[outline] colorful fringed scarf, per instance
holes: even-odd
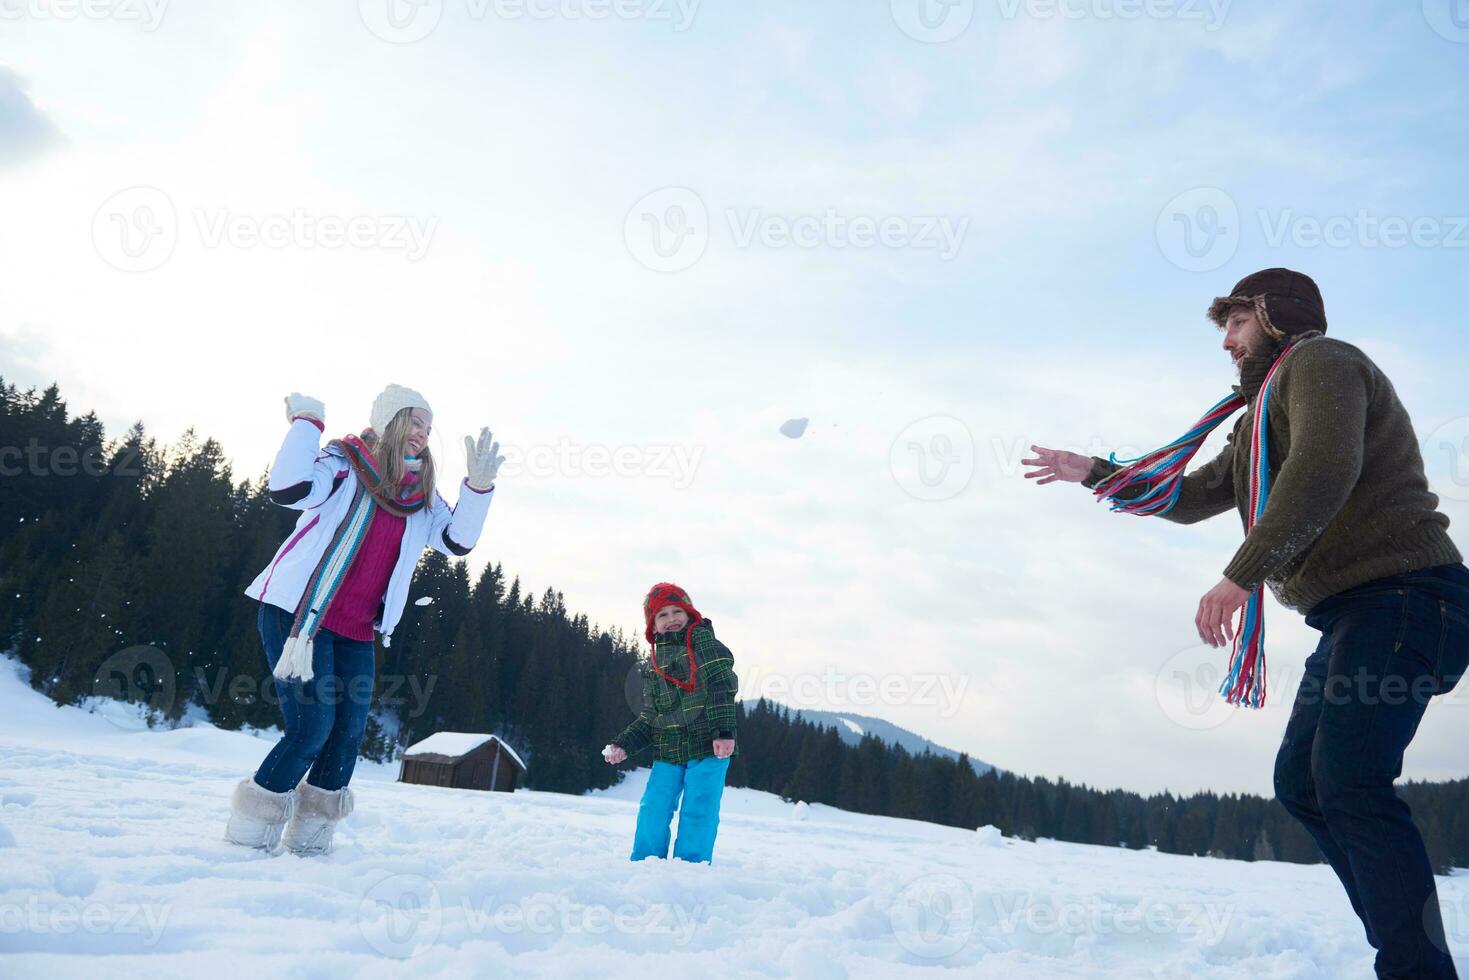
[[[1098,499],[1111,500],[1112,511],[1146,515],[1160,515],[1168,512],[1177,503],[1188,464],[1214,429],[1249,401],[1238,391],[1219,402],[1184,436],[1170,444],[1136,459],[1118,461],[1113,454],[1109,461],[1126,465],[1098,483],[1093,490]],[[1228,703],[1260,708],[1266,700],[1266,664],[1264,648],[1263,582],[1255,587],[1244,608],[1242,620],[1235,634],[1229,668],[1220,690]],[[1295,345],[1294,340],[1283,347],[1271,365],[1259,390],[1251,432],[1250,504],[1246,514],[1246,535],[1264,513],[1269,499],[1271,479],[1268,446],[1268,406],[1276,374]],[[1123,497],[1123,493],[1139,489],[1143,492]]]
[[[426,502],[422,488],[417,485],[417,475],[406,472],[403,485],[396,497],[389,494],[382,484],[382,476],[374,454],[379,437],[373,429],[368,428],[359,435],[350,434],[328,444],[329,448],[335,447],[345,455],[355,470],[360,483],[366,486],[376,502],[391,513],[404,517],[422,508]]]
[[[421,509],[426,501],[416,472],[406,472],[398,497],[388,496],[373,451],[378,441],[377,435],[370,427],[360,435],[349,435],[329,443],[345,455],[358,477],[348,509],[309,580],[296,610],[292,627],[274,671],[276,677],[285,681],[298,676],[303,683],[313,679],[314,637],[360,550],[371,522],[373,506],[380,506],[392,513],[405,517]]]

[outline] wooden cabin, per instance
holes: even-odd
[[[513,792],[526,769],[526,765],[512,748],[495,735],[451,732],[438,732],[410,746],[400,760],[399,782],[475,790]]]

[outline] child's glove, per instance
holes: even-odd
[[[608,764],[615,765],[620,763],[626,760],[627,754],[625,750],[619,746],[609,744],[603,748],[602,754],[604,759]]]
[[[302,394],[298,392],[293,392],[285,397],[287,420],[291,421],[298,417],[304,417],[312,419],[324,425],[325,421],[325,413],[324,404],[319,400]]]
[[[467,482],[472,489],[485,491],[493,487],[499,467],[504,461],[504,457],[499,455],[499,443],[493,441],[491,432],[487,427],[482,429],[477,443],[471,436],[465,436],[465,443],[468,473]]]

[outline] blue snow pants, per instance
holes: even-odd
[[[720,802],[729,764],[729,759],[707,757],[683,764],[656,761],[653,765],[640,805],[631,859],[636,862],[651,857],[668,858],[670,826],[675,809],[679,811],[678,833],[672,857],[686,861],[710,863],[718,827]]]

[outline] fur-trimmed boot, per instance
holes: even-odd
[[[334,790],[324,790],[303,780],[297,787],[297,802],[295,811],[284,832],[284,844],[292,853],[302,856],[327,854],[332,849],[334,829],[337,823],[353,812],[354,798],[349,786]]]
[[[293,792],[277,793],[261,787],[252,776],[242,779],[233,790],[231,813],[225,833],[226,840],[240,845],[278,853],[284,829],[294,812],[296,804]]]

